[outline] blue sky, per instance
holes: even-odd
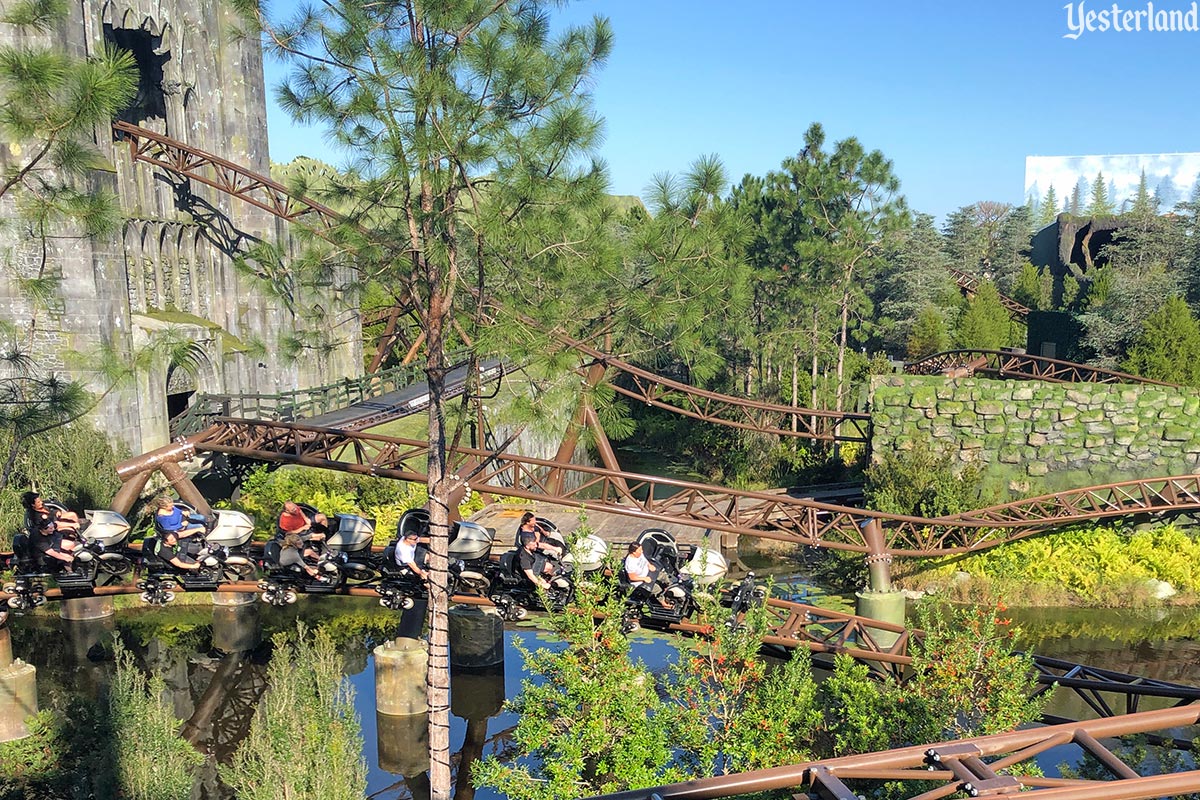
[[[1200,110],[1192,88],[1200,53],[1200,32],[1091,31],[1069,40],[1067,3],[1056,0],[791,0],[744,0],[739,4],[701,0],[575,0],[555,16],[564,23],[607,15],[615,32],[615,51],[594,86],[595,108],[607,121],[600,155],[609,163],[612,193],[641,195],[655,172],[682,172],[699,154],[720,154],[734,183],[745,173],[763,174],[800,148],[804,131],[812,121],[822,122],[831,140],[853,136],[892,159],[911,206],[939,217],[975,200],[1022,201],[1026,155],[1200,152]],[[273,107],[268,113],[272,159],[283,162],[301,153],[337,161],[315,132],[298,130]],[[1191,9],[1191,2],[1157,0],[1155,9]],[[1113,3],[1087,2],[1083,11],[1110,11]],[[1148,10],[1144,1],[1119,4],[1120,10]],[[268,86],[279,80],[279,66],[268,64]]]

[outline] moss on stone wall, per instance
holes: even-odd
[[[976,460],[984,467],[987,484],[1008,497],[1032,496],[1066,489],[1148,477],[1200,472],[1200,390],[1108,384],[1058,384],[1029,381],[998,381],[974,378],[950,380],[940,376],[889,376],[878,376],[871,385],[872,459],[877,462],[887,450],[904,450],[930,442],[955,449],[962,464]]]

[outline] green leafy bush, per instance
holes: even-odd
[[[915,564],[913,573],[902,578],[910,588],[937,590],[956,585],[952,577],[957,573],[968,573],[972,580],[957,583],[960,599],[979,599],[984,596],[1021,596],[1026,604],[1040,597],[1043,605],[1078,604],[1101,606],[1124,606],[1151,603],[1150,581],[1165,581],[1179,592],[1189,595],[1200,595],[1200,538],[1170,523],[1147,530],[1129,531],[1121,527],[1092,525],[1029,538],[963,557],[932,560]]]
[[[313,635],[300,622],[295,632],[280,634],[273,639],[274,651],[268,670],[268,690],[260,702],[248,736],[239,747],[229,765],[218,768],[221,776],[240,800],[276,800],[280,798],[320,798],[324,800],[361,800],[366,792],[366,766],[362,756],[363,742],[360,724],[353,707],[353,690],[341,674],[342,657],[330,636],[319,628]]]
[[[995,498],[987,494],[984,484],[984,471],[978,462],[960,463],[954,450],[937,446],[930,440],[913,441],[911,449],[886,451],[880,461],[867,469],[865,491],[868,507],[879,511],[925,517],[935,517],[963,512],[989,505]]]
[[[109,710],[110,722],[116,734],[113,738],[117,777],[124,797],[130,800],[186,800],[191,796],[194,770],[204,761],[204,757],[185,741],[177,736],[178,723],[172,707],[162,701],[165,689],[164,680],[156,674],[146,678],[134,663],[133,656],[116,640],[116,670],[109,692]]]

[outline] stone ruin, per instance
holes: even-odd
[[[25,336],[22,341],[42,369],[82,379],[98,393],[106,388],[99,375],[63,359],[66,352],[87,353],[108,342],[129,353],[167,326],[176,326],[204,348],[205,357],[196,375],[164,366],[139,376],[135,386],[117,388],[107,395],[95,413],[97,426],[138,453],[168,442],[168,420],[198,394],[272,393],[327,383],[362,373],[361,340],[348,336],[328,350],[285,364],[278,357],[281,336],[314,327],[234,267],[233,255],[249,243],[263,240],[288,246],[288,225],[269,213],[203,185],[131,161],[127,142],[117,141],[110,128],[96,129],[94,142],[112,167],[95,173],[94,184],[116,193],[126,219],[118,236],[90,240],[64,224],[45,240],[48,257],[43,265],[42,240],[14,224],[0,225],[0,318],[16,324]],[[0,23],[0,44],[54,45],[82,58],[109,44],[133,52],[141,82],[136,99],[119,117],[269,176],[263,57],[257,39],[230,36],[237,20],[222,0],[82,0],[54,32],[32,35]],[[323,310],[317,333],[358,328],[358,308],[344,301],[338,287],[347,276],[336,276],[326,296],[294,298],[296,304]],[[41,270],[60,276],[56,297],[47,310],[23,295],[17,280]],[[0,142],[0,165],[14,164],[22,151],[22,142]],[[11,191],[0,203],[0,221],[13,223],[14,205]],[[257,353],[250,343],[262,343],[267,354]]]

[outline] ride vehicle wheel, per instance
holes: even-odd
[[[170,591],[163,592],[163,602],[164,604],[172,602],[176,597],[175,593]]]
[[[3,587],[3,591],[6,593],[15,593],[16,589],[16,584],[5,584]]]
[[[294,604],[297,600],[297,595],[295,591],[291,590],[288,590],[284,593],[283,597],[286,604]]]
[[[528,610],[523,606],[518,604],[514,604],[509,612],[509,619],[513,621],[517,621],[525,619],[528,615]]]
[[[19,596],[8,597],[6,601],[8,607],[14,610],[21,611],[26,609],[27,605],[25,599]]]
[[[253,579],[256,571],[254,565],[249,563],[233,562],[227,562],[222,566],[220,577],[223,582],[239,582]]]
[[[400,604],[401,610],[411,610],[415,605],[415,600],[411,597],[405,597]]]

